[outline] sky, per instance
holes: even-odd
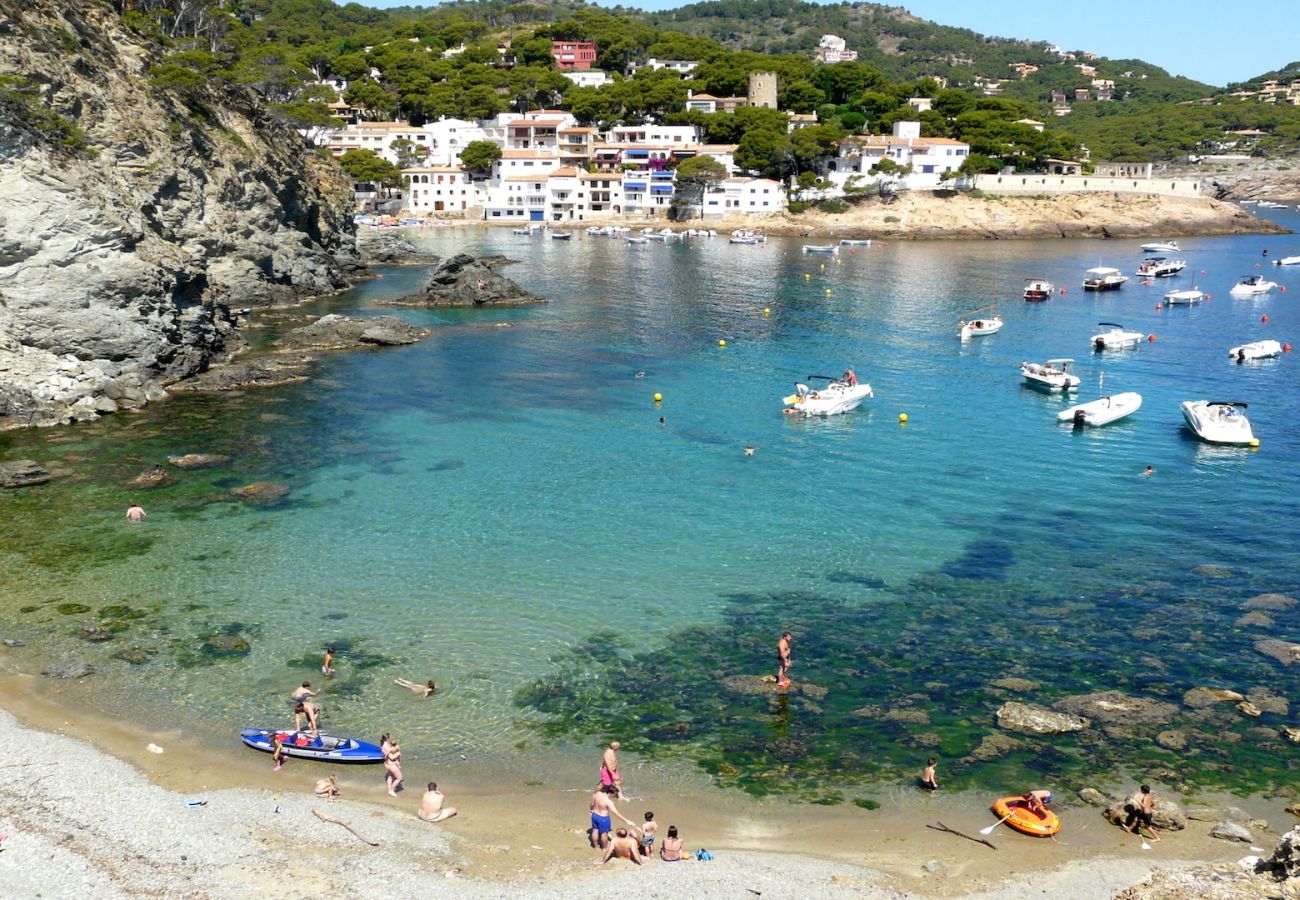
[[[1049,0],[995,0],[985,3],[960,0],[887,0],[887,5],[900,4],[912,14],[940,24],[969,28],[984,35],[1047,41],[1069,49],[1088,50],[1110,58],[1145,60],[1169,71],[1220,87],[1280,68],[1300,58],[1300,21],[1295,0],[1185,0],[1175,3],[1122,0],[1094,0],[1086,4],[1053,2]],[[681,0],[623,0],[623,6],[660,10],[685,5]],[[435,5],[427,0],[358,0],[368,6]],[[595,0],[603,6],[620,5],[612,0]]]

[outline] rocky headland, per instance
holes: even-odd
[[[503,259],[477,258],[462,253],[452,257],[439,267],[422,290],[405,296],[380,302],[390,306],[440,307],[492,307],[515,306],[547,302],[531,294],[510,279],[498,274],[494,267],[503,263]]]
[[[275,123],[249,92],[237,87],[164,87],[150,72],[161,60],[158,48],[128,28],[109,5],[86,0],[0,0],[0,428],[80,421],[161,398],[167,385],[208,369],[242,346],[231,309],[290,302],[343,288],[356,264],[349,181],[333,163],[310,152],[298,134]]]

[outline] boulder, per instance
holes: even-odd
[[[306,351],[353,349],[369,346],[391,346],[415,343],[431,334],[433,329],[416,327],[397,317],[358,318],[332,314],[322,317],[312,324],[291,330],[274,343],[279,347],[287,350]]]
[[[1106,807],[1115,801],[1099,790],[1090,787],[1081,789],[1078,793],[1079,799],[1090,806],[1101,807]]]
[[[1288,666],[1300,660],[1300,644],[1269,638],[1255,640],[1254,649],[1258,652]]]
[[[1266,613],[1261,611],[1253,611],[1247,613],[1236,620],[1234,623],[1235,627],[1244,628],[1250,627],[1259,628],[1269,628],[1273,626],[1274,622],[1273,617]]]
[[[1282,836],[1270,857],[1261,863],[1261,868],[1269,872],[1278,880],[1293,879],[1300,879],[1300,826],[1296,826]]]
[[[34,460],[13,460],[0,462],[0,488],[16,488],[42,484],[48,482],[51,478],[50,473]]]
[[[1008,701],[999,708],[996,714],[997,724],[1004,729],[1024,734],[1039,735],[1065,733],[1085,730],[1090,724],[1090,720],[1082,716],[1058,712],[1030,704]]]
[[[1288,741],[1294,744],[1300,744],[1300,728],[1289,726],[1282,726],[1280,730],[1281,735]]]
[[[1149,698],[1131,696],[1118,691],[1106,691],[1066,698],[1056,703],[1055,708],[1081,717],[1085,717],[1109,725],[1122,725],[1165,724],[1173,720],[1179,709],[1173,704]]]
[[[1221,702],[1229,702],[1236,703],[1246,699],[1244,695],[1230,690],[1205,687],[1197,687],[1189,690],[1183,695],[1183,702],[1186,706],[1196,709],[1211,707]]]
[[[288,484],[276,482],[259,481],[242,487],[233,489],[230,493],[238,499],[248,504],[258,506],[267,506],[276,504],[289,494],[291,489]]]
[[[94,670],[90,664],[82,660],[71,660],[55,663],[42,670],[42,674],[51,677],[67,679],[81,678],[91,674]]]
[[[1254,843],[1254,834],[1248,828],[1233,822],[1220,822],[1211,828],[1209,835],[1214,838],[1227,841],[1246,843]]]
[[[168,464],[183,469],[194,469],[223,464],[231,460],[231,456],[220,454],[189,453],[182,455],[168,456]]]
[[[1296,802],[1288,805],[1285,809],[1286,812],[1296,817],[1300,817],[1300,802]]]
[[[526,291],[513,281],[496,273],[488,263],[463,253],[444,262],[434,273],[421,291],[395,299],[378,302],[384,305],[434,307],[460,306],[471,307],[494,306],[514,306],[546,302]]]
[[[1265,713],[1288,716],[1290,711],[1289,702],[1287,698],[1274,694],[1269,688],[1258,686],[1248,689],[1246,700]]]
[[[1244,700],[1236,705],[1236,709],[1244,715],[1250,717],[1256,718],[1261,716],[1262,712],[1257,706],[1250,702]]]
[[[26,646],[26,642],[19,639],[9,638],[4,638],[0,643],[7,647],[14,648],[18,648]]]
[[[1186,828],[1188,817],[1187,813],[1181,805],[1174,801],[1166,799],[1157,799],[1152,815],[1153,824],[1157,829],[1169,831],[1180,831]],[[1122,826],[1128,817],[1128,810],[1133,805],[1132,798],[1113,802],[1103,810],[1104,817],[1113,824]]]
[[[171,392],[225,392],[253,388],[272,387],[306,381],[308,377],[300,371],[310,362],[305,358],[285,359],[263,359],[214,367],[168,387]]]
[[[1296,606],[1299,601],[1289,596],[1282,594],[1268,593],[1253,596],[1244,602],[1241,608],[1248,611],[1259,610],[1278,612],[1287,610]]]
[[[1161,747],[1176,752],[1184,751],[1190,742],[1186,732],[1179,730],[1165,730],[1156,735],[1155,742]]]
[[[128,481],[125,485],[130,488],[151,488],[161,486],[167,483],[171,478],[164,467],[160,465],[154,465]]]

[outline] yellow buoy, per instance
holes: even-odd
[[[808,281],[812,278],[811,277],[810,273],[805,273],[805,280]]]
[[[899,420],[900,424],[905,424],[909,421],[908,414],[904,413],[899,413]]]
[[[720,339],[718,342],[718,346],[721,347],[726,347],[727,343],[725,339]]]
[[[832,292],[829,288],[825,290],[825,295],[829,296],[833,293]]]
[[[1249,443],[1249,447],[1256,448],[1260,446],[1260,441],[1257,439],[1252,439]]]
[[[664,396],[660,393],[655,393],[653,396],[654,401],[657,403],[661,402]]]
[[[771,312],[770,308],[764,308],[763,312],[764,316],[770,316]]]
[[[823,264],[820,265],[820,270],[823,271],[825,270],[825,265]]]

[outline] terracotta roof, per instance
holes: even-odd
[[[531,127],[535,126],[546,127],[557,127],[564,124],[563,120],[557,119],[528,119],[526,120],[514,120],[508,123],[508,127]]]
[[[621,182],[622,177],[622,173],[617,172],[595,173],[583,172],[578,174],[578,178],[588,180],[609,180]]]
[[[722,99],[713,95],[705,93],[698,94],[695,94],[687,98],[687,102],[694,100],[705,100],[714,101]]]
[[[549,177],[575,177],[577,173],[576,169],[572,167],[564,167],[554,170],[549,173]]]
[[[573,127],[569,128],[560,129],[560,134],[583,133],[598,133],[596,128],[589,127]]]

